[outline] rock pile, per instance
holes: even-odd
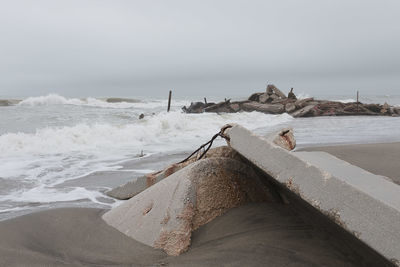
[[[364,104],[360,102],[342,103],[343,102],[324,100],[317,100],[313,98],[298,99],[293,92],[293,87],[287,96],[274,85],[269,84],[264,93],[254,93],[246,101],[239,101],[231,102],[229,99],[219,103],[209,103],[205,104],[201,102],[191,103],[190,107],[183,107],[183,111],[187,113],[200,113],[204,112],[227,113],[232,113],[244,111],[248,112],[255,111],[270,114],[278,114],[287,113],[295,117],[333,116],[355,115],[396,116],[400,116],[400,107],[391,106],[386,103],[382,105],[380,104]]]

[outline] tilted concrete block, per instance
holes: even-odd
[[[106,194],[111,197],[122,200],[126,200],[131,198],[151,186],[157,183],[172,174],[192,163],[197,161],[196,154],[187,161],[182,163],[178,163],[172,164],[161,171],[150,173],[143,176],[138,177],[124,184],[109,190]],[[220,147],[214,148],[208,151],[204,158],[211,158],[222,157],[235,159],[240,160],[240,157],[236,151],[227,146],[222,146]]]
[[[381,176],[375,175],[324,152],[291,152],[277,146],[270,141],[253,133],[237,124],[225,132],[230,139],[230,146],[279,183],[297,195],[360,240],[394,263],[399,265],[400,253],[400,186],[389,181]]]

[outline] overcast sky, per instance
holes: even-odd
[[[296,92],[312,94],[353,94],[357,89],[366,94],[400,94],[400,0],[369,1],[365,0],[320,0],[208,1],[183,1],[57,0],[0,0],[0,96],[29,96],[56,93],[68,96],[164,96],[170,88],[179,96],[221,95],[226,96],[247,95],[252,92],[264,89],[267,82],[272,82],[286,92],[293,86]]]

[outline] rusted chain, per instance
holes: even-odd
[[[209,150],[211,147],[214,141],[217,137],[221,137],[229,141],[230,139],[229,137],[224,134],[225,130],[232,127],[232,126],[228,124],[221,128],[221,130],[216,134],[206,143],[202,145],[196,150],[192,153],[186,158],[177,164],[183,163],[190,159],[191,157],[197,153],[202,149],[204,150],[197,160],[199,160],[203,158]],[[204,148],[207,146],[207,147],[205,150]]]

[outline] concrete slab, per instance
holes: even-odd
[[[392,183],[381,176],[375,175],[325,153],[303,152],[290,152],[236,124],[225,132],[230,139],[230,144],[233,148],[277,182],[300,197],[313,207],[327,216],[333,221],[395,264],[400,265],[400,186]]]
[[[170,255],[178,255],[187,250],[190,244],[192,231],[205,224],[230,209],[248,202],[254,202],[265,201],[274,199],[267,188],[249,166],[239,161],[228,158],[213,158],[209,159],[203,159],[191,164],[158,182],[117,207],[104,214],[103,218],[107,223],[126,235],[147,245],[162,249]]]
[[[181,163],[175,163],[171,164],[167,167],[160,171],[152,173],[147,174],[143,176],[138,177],[122,185],[116,187],[106,193],[108,196],[116,198],[116,199],[125,200],[129,199],[138,194],[149,187],[155,184],[197,160],[197,155],[193,155],[188,161]],[[220,157],[229,158],[233,159],[240,160],[239,154],[228,146],[222,146],[209,150],[208,153],[203,158],[215,158]],[[290,140],[290,135],[291,131],[289,129],[286,134],[282,134],[286,139]],[[281,140],[276,137],[276,142]],[[183,155],[182,158],[186,158]]]

